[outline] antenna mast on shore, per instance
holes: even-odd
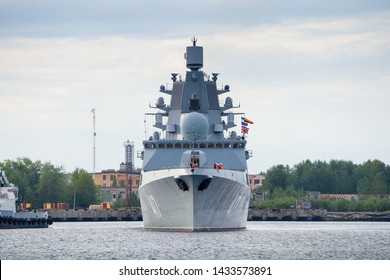
[[[96,158],[96,132],[95,113],[96,109],[94,107],[91,111],[93,115],[93,178],[95,178],[95,174]]]

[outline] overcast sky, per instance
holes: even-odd
[[[144,115],[160,96],[169,99],[159,92],[160,85],[169,83],[171,71],[184,74],[186,70],[183,55],[193,36],[198,37],[198,44],[204,47],[204,72],[220,72],[219,82],[230,85],[231,92],[221,97],[231,96],[234,102],[254,124],[250,126],[248,145],[254,155],[248,162],[250,174],[264,171],[277,164],[293,165],[307,159],[328,161],[332,159],[349,160],[359,164],[374,158],[390,165],[390,1],[330,1],[233,1],[185,1],[27,0],[0,0],[0,160],[28,157],[34,160],[48,161],[71,172],[77,167],[93,172],[93,135],[92,108],[96,108],[96,170],[117,169],[124,158],[123,141],[134,141],[136,150],[142,150],[142,141],[145,137]],[[136,166],[141,167],[141,160],[136,160]]]

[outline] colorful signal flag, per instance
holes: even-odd
[[[243,134],[247,134],[249,131],[248,123],[249,124],[253,124],[253,121],[250,120],[244,117],[241,117],[241,131]]]
[[[242,121],[242,123],[245,122],[246,123],[253,124],[253,121],[250,120],[244,117],[241,117]]]
[[[249,132],[249,128],[245,126],[242,126],[241,128],[241,132],[244,134],[248,133]]]

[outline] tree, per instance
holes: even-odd
[[[371,193],[376,194],[383,195],[388,193],[388,187],[385,180],[385,177],[382,172],[378,172],[375,176],[372,181],[372,186]]]
[[[294,166],[293,171],[293,176],[292,181],[295,188],[302,188],[307,191],[319,191],[323,193],[334,193],[335,180],[334,176],[331,171],[329,164],[325,162],[320,161],[316,161],[312,163],[309,159]]]
[[[356,192],[357,182],[358,184],[357,176],[355,176],[355,169],[358,167],[350,161],[336,160],[331,160],[329,163],[330,169],[334,178],[334,186],[332,189],[333,193],[351,194]]]
[[[45,163],[42,168],[37,189],[38,199],[37,198],[38,203],[42,205],[43,203],[48,202],[56,203],[57,202],[62,202],[66,200],[66,190],[68,186],[63,171],[62,167],[56,167],[49,163]]]
[[[115,175],[114,175],[112,179],[112,182],[111,187],[117,187],[117,183],[118,185],[117,180],[117,179]]]
[[[72,174],[71,181],[71,186],[68,192],[68,199],[72,201],[75,194],[76,199],[76,203],[77,207],[86,208],[90,205],[97,203],[96,188],[92,176],[86,170],[77,168]]]
[[[311,161],[307,160],[293,166],[293,176],[292,180],[295,187],[303,188],[305,190],[312,190],[311,174],[314,167]]]
[[[365,178],[360,179],[357,186],[357,193],[360,194],[370,194],[371,186],[371,180],[367,177],[363,177]]]
[[[314,168],[310,177],[313,190],[319,191],[323,193],[335,193],[335,180],[334,176],[331,171],[329,165],[325,162],[319,161],[317,161],[313,163]]]
[[[363,176],[365,176],[372,180],[375,176],[376,174],[380,172],[385,173],[386,171],[386,165],[382,162],[378,160],[372,160],[374,161],[368,160],[368,161],[364,163],[360,166],[362,173],[363,171]]]
[[[272,167],[267,171],[264,182],[264,187],[270,191],[272,192],[275,188],[279,188],[286,189],[286,188],[288,184],[290,173],[288,165],[286,167],[282,165],[279,165]]]

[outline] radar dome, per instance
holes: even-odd
[[[201,139],[205,139],[208,133],[209,125],[209,123],[206,117],[202,114],[196,112],[192,112],[184,115],[182,115],[180,124],[181,128],[181,133],[183,137],[184,140],[193,140],[194,138],[197,140]]]

